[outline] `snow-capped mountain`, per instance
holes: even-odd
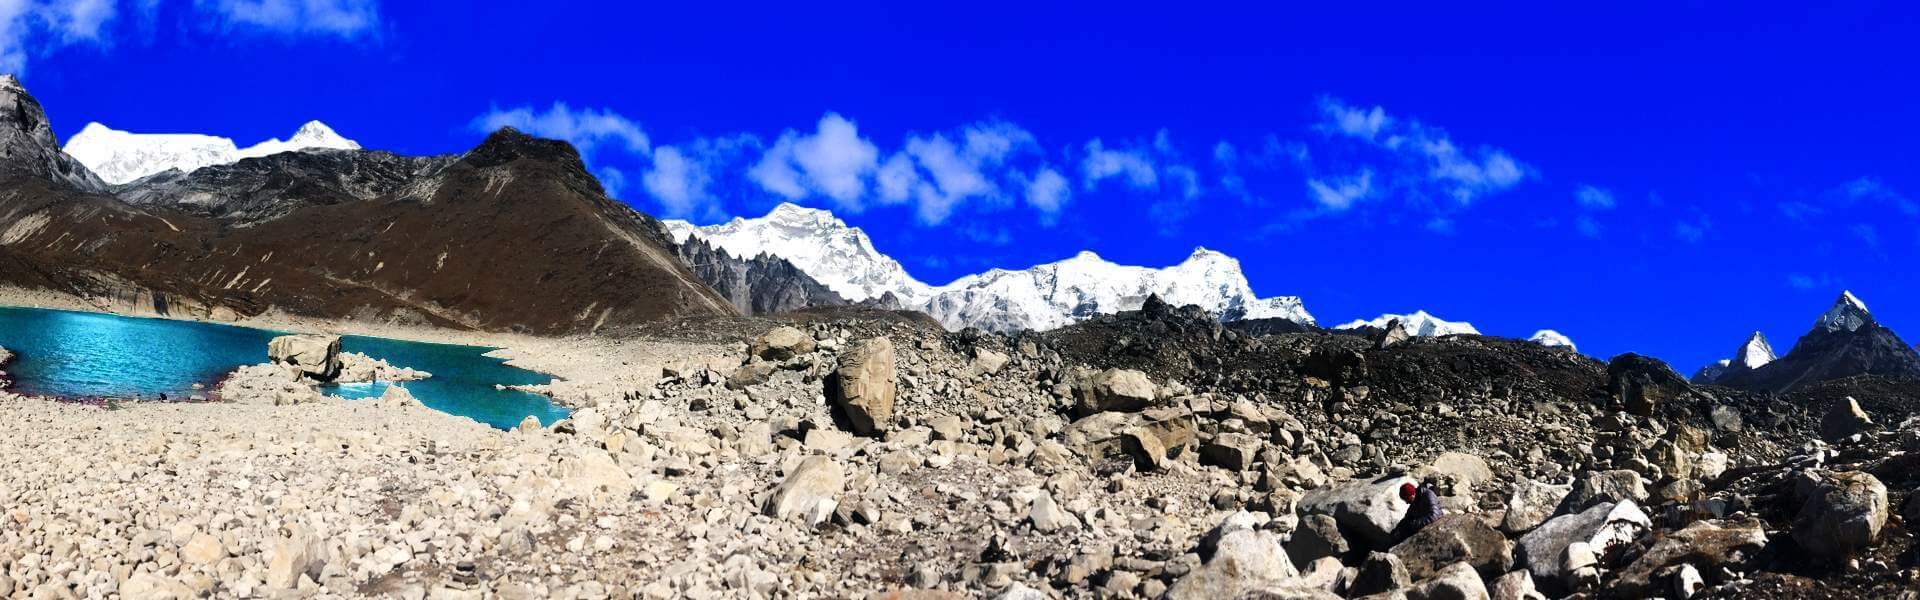
[[[1473,334],[1477,336],[1480,332],[1468,322],[1451,322],[1440,319],[1422,310],[1418,310],[1411,314],[1384,314],[1371,320],[1356,320],[1337,326],[1336,329],[1355,329],[1365,327],[1384,329],[1394,320],[1398,320],[1403,328],[1411,335],[1426,337],[1433,337],[1460,334]]]
[[[232,163],[247,158],[266,156],[283,152],[316,149],[360,149],[359,143],[342,137],[321,121],[309,121],[286,140],[274,138],[241,149],[229,138],[198,134],[145,134],[116,130],[96,122],[89,124],[65,143],[64,151],[86,166],[108,184],[123,184],[172,169],[188,172],[207,166]]]
[[[920,308],[951,328],[971,326],[994,330],[1055,328],[1097,315],[1138,309],[1150,295],[1157,295],[1173,306],[1196,305],[1227,320],[1281,318],[1304,324],[1315,323],[1297,297],[1258,298],[1253,294],[1236,258],[1198,247],[1184,262],[1163,269],[1118,265],[1086,251],[1069,259],[1019,270],[996,269],[985,273],[967,276],[939,288]]]
[[[1544,346],[1555,347],[1564,347],[1577,352],[1577,347],[1571,339],[1564,335],[1556,331],[1548,329],[1543,329],[1537,331],[1527,340]]]
[[[991,330],[1051,329],[1099,314],[1138,309],[1148,296],[1156,294],[1175,306],[1193,304],[1220,315],[1224,319],[1283,318],[1306,324],[1315,323],[1296,297],[1259,298],[1253,294],[1236,258],[1199,247],[1181,264],[1161,269],[1113,264],[1088,251],[1065,260],[1018,270],[998,269],[961,278],[944,286],[931,286],[909,275],[899,262],[877,251],[865,233],[823,210],[782,203],[766,216],[699,228],[682,220],[662,222],[677,243],[694,235],[737,256],[748,257],[763,253],[783,258],[828,288],[855,303],[890,295],[903,307],[925,311],[950,328],[978,327]]]
[[[1740,361],[1750,357],[1762,358],[1771,353],[1769,347],[1765,353],[1750,339],[1726,370],[1714,383],[1757,391],[1782,392],[1825,381],[1860,375],[1871,375],[1901,379],[1920,379],[1920,353],[1891,330],[1879,323],[1858,298],[1849,292],[1843,292],[1807,333],[1801,336],[1788,353],[1749,370]]]
[[[1696,383],[1716,383],[1722,378],[1735,373],[1742,373],[1758,369],[1775,360],[1776,356],[1765,336],[1760,331],[1754,331],[1742,344],[1732,359],[1723,359],[1703,367],[1690,379]],[[1822,325],[1827,320],[1823,316]]]
[[[1832,307],[1818,320],[1816,327],[1831,333],[1842,331],[1854,331],[1872,322],[1872,316],[1862,301],[1848,291],[1844,291]]]
[[[737,257],[750,258],[763,253],[784,259],[848,301],[860,302],[891,293],[903,304],[919,304],[931,295],[932,287],[912,277],[899,262],[877,251],[865,233],[857,227],[851,227],[828,211],[782,203],[765,216],[753,219],[736,218],[727,223],[703,227],[679,220],[662,221],[676,243],[683,243],[692,234]]]

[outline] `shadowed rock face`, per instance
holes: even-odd
[[[43,156],[65,157],[48,137],[20,129],[28,121],[0,119],[0,141],[32,140],[33,148],[8,152],[0,167],[0,285],[72,294],[114,312],[223,319],[280,311],[302,316],[543,334],[585,333],[609,323],[636,323],[677,316],[728,315],[739,312],[686,268],[653,219],[607,197],[570,145],[503,129],[462,157],[410,158],[363,150],[282,154],[184,174],[164,174],[118,188],[119,197],[36,166]],[[23,106],[32,99],[20,90],[13,102]]]
[[[748,258],[736,257],[696,236],[689,236],[685,242],[677,247],[677,254],[694,273],[742,313],[758,315],[792,311],[812,307],[843,306],[849,304],[845,299],[803,272],[786,260],[765,254]]]

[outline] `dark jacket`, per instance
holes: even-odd
[[[1402,520],[1397,524],[1392,533],[1392,543],[1396,545],[1409,538],[1442,516],[1444,512],[1437,494],[1430,485],[1420,485],[1414,499]]]

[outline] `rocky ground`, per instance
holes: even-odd
[[[773,319],[686,319],[584,339],[514,338],[499,355],[559,378],[541,390],[577,411],[555,427],[499,431],[424,408],[399,389],[377,402],[323,397],[285,364],[243,367],[205,404],[124,404],[113,410],[16,397],[0,398],[0,520],[0,591],[28,597],[825,597],[1514,598],[1533,597],[1914,597],[1919,580],[1912,533],[1920,435],[1904,382],[1836,381],[1804,394],[1773,397],[1689,384],[1659,362],[1627,355],[1605,364],[1566,350],[1495,338],[1407,339],[1314,333],[1256,335],[1224,327],[1204,315],[1151,303],[1146,309],[1043,334],[949,333],[915,315],[853,309],[793,313]],[[1407,507],[1396,488],[1414,480],[1433,484],[1448,515],[1405,541],[1391,534]]]

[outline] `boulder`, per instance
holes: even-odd
[[[1489,593],[1491,600],[1544,600],[1544,596],[1537,591],[1533,580],[1529,572],[1524,569],[1518,569],[1502,575],[1493,581]]]
[[[1374,349],[1384,349],[1406,341],[1414,337],[1401,322],[1399,319],[1393,319],[1382,329],[1371,336]]]
[[[1009,357],[1005,354],[988,349],[980,348],[974,350],[970,366],[974,372],[985,375],[997,374],[1009,361]]]
[[[750,342],[749,352],[752,356],[771,361],[783,361],[798,355],[815,351],[816,345],[812,337],[794,327],[782,326],[769,331]]]
[[[1468,564],[1482,575],[1490,578],[1510,570],[1513,564],[1512,544],[1503,534],[1475,516],[1463,514],[1450,514],[1443,516],[1390,550],[1406,567],[1410,576],[1417,580],[1433,577],[1442,569],[1454,564]]]
[[[1575,564],[1568,568],[1568,547],[1576,545],[1601,558],[1620,547],[1632,542],[1651,527],[1651,520],[1634,501],[1626,500],[1618,503],[1601,503],[1578,513],[1558,516],[1540,525],[1520,538],[1514,556],[1516,563],[1529,571],[1537,585],[1553,593],[1570,588],[1567,583],[1581,565]]]
[[[835,405],[842,413],[855,433],[869,435],[885,431],[892,426],[896,390],[895,351],[891,339],[884,337],[876,337],[855,342],[840,355],[839,366],[835,373],[832,395]]]
[[[1281,545],[1279,536],[1271,532],[1246,529],[1239,529],[1227,533],[1219,539],[1212,555],[1204,563],[1176,581],[1166,592],[1164,598],[1171,600],[1218,600],[1239,597],[1262,588],[1284,586],[1297,576],[1297,570]]]
[[[1201,447],[1200,456],[1211,464],[1233,471],[1244,471],[1252,469],[1264,444],[1261,439],[1245,433],[1221,433]]]
[[[1120,456],[1131,457],[1144,468],[1158,468],[1172,454],[1193,443],[1196,437],[1193,414],[1169,407],[1137,413],[1117,412],[1103,412],[1084,417],[1068,425],[1062,433],[1063,442],[1069,449],[1090,460],[1098,461]]]
[[[1135,412],[1146,409],[1158,400],[1157,387],[1143,372],[1127,369],[1109,369],[1091,376],[1083,376],[1074,389],[1078,414],[1087,415],[1110,411]]]
[[[1409,505],[1398,497],[1401,484],[1414,483],[1413,479],[1402,476],[1389,476],[1373,480],[1353,481],[1312,490],[1303,495],[1297,507],[1301,515],[1321,514],[1333,517],[1348,542],[1362,549],[1385,549],[1391,541],[1391,532],[1405,514]]]
[[[1879,479],[1866,472],[1850,471],[1820,475],[1815,488],[1805,501],[1794,520],[1791,535],[1800,547],[1819,559],[1842,560],[1851,556],[1857,551],[1875,543],[1890,514],[1887,489]]]
[[[1510,534],[1522,534],[1534,528],[1554,515],[1557,508],[1569,494],[1572,489],[1572,485],[1554,485],[1529,479],[1521,479],[1512,486],[1501,526],[1502,530]]]
[[[273,338],[268,344],[268,356],[272,362],[293,367],[305,376],[319,380],[331,380],[339,375],[343,366],[339,357],[341,340],[340,336],[320,335],[290,335]]]
[[[737,367],[727,378],[725,384],[728,389],[737,390],[745,390],[749,388],[767,383],[778,368],[774,363],[764,362],[757,362]]]
[[[193,536],[180,550],[180,558],[189,563],[211,566],[223,559],[227,556],[225,547],[219,539],[206,533],[200,533]]]
[[[1348,588],[1348,595],[1354,597],[1391,592],[1405,588],[1411,583],[1411,578],[1402,562],[1393,553],[1373,552],[1368,555],[1360,565]]]
[[[1297,567],[1304,568],[1308,564],[1323,558],[1332,557],[1337,559],[1347,554],[1350,548],[1347,542],[1339,531],[1336,521],[1330,516],[1321,514],[1303,516],[1284,547]]]
[[[935,418],[927,422],[932,438],[937,441],[941,440],[950,441],[961,441],[966,429],[966,423],[959,415],[947,415]]]
[[[1661,574],[1677,566],[1691,566],[1713,573],[1721,572],[1721,566],[1738,572],[1767,545],[1768,540],[1763,523],[1752,521],[1729,523],[1701,520],[1658,539],[1633,562],[1618,573],[1608,585],[1611,589],[1624,595],[1645,597],[1660,595]]]
[[[1494,475],[1486,460],[1476,455],[1459,452],[1444,452],[1431,462],[1430,467],[1436,474],[1449,476],[1458,482],[1470,486],[1493,480]]]
[[[292,537],[280,539],[272,545],[267,554],[267,569],[265,582],[268,588],[279,590],[290,590],[295,589],[303,575],[317,574],[318,561],[314,560],[317,554],[312,551],[313,540],[303,535],[296,535]]]
[[[1583,511],[1600,504],[1611,504],[1627,501],[1638,503],[1646,501],[1648,494],[1643,478],[1636,472],[1629,470],[1611,470],[1602,472],[1587,472],[1577,479],[1571,490],[1556,510],[1556,514],[1569,514]]]
[[[843,468],[829,456],[810,456],[801,460],[769,494],[762,508],[763,514],[778,519],[799,518],[810,526],[817,526],[831,517],[838,505],[838,497],[843,487],[845,478]]]
[[[638,487],[629,474],[603,449],[592,447],[573,447],[562,459],[557,469],[560,481],[560,490],[567,496],[593,499],[616,500],[626,500]]]
[[[1874,423],[1854,398],[1849,396],[1838,402],[1823,416],[1820,426],[1821,438],[1829,442],[1835,442],[1853,435],[1867,431]]]
[[[1432,577],[1425,579],[1406,592],[1408,600],[1487,600],[1490,596],[1489,591],[1475,567],[1465,562],[1459,562],[1444,567],[1435,572]]]
[[[1054,500],[1051,494],[1043,493],[1033,501],[1029,513],[1030,520],[1035,529],[1041,532],[1050,533],[1058,530],[1078,528],[1080,523],[1075,516],[1060,506]]]

